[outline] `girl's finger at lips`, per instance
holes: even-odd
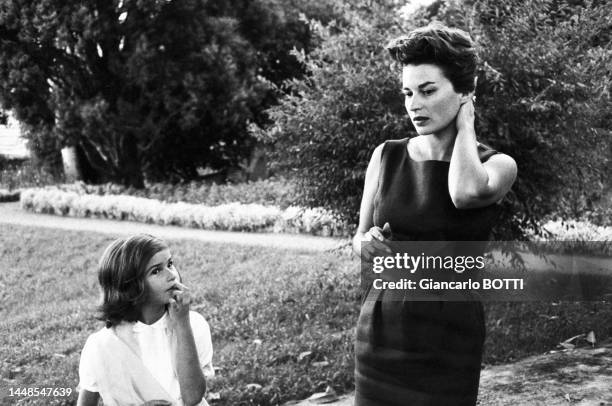
[[[180,302],[182,297],[183,292],[179,290],[176,290],[172,291],[172,297],[175,302]]]
[[[180,291],[180,294],[176,296],[176,302],[182,305],[188,305],[191,301],[191,296],[188,292],[184,291]]]
[[[187,286],[178,281],[175,284],[179,289],[184,290],[190,290]]]

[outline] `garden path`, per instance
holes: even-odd
[[[312,251],[323,251],[333,249],[347,242],[343,239],[304,235],[215,231],[186,228],[174,226],[164,226],[126,221],[64,217],[55,215],[37,214],[22,210],[18,202],[0,203],[0,223],[84,231],[89,231],[115,235],[127,235],[141,233],[148,233],[166,239],[189,239],[210,242],[228,243],[246,245],[271,247]]]

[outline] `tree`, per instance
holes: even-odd
[[[174,1],[157,0],[146,2],[133,0],[60,2],[53,0],[6,0],[0,7],[0,97],[4,108],[15,110],[17,118],[29,127],[27,135],[35,148],[41,144],[77,145],[95,168],[107,178],[127,185],[142,186],[144,176],[153,179],[194,177],[199,166],[223,167],[236,162],[248,152],[250,140],[246,127],[268,85],[257,76],[254,52],[239,34],[236,19],[207,15],[207,2],[196,0]]]
[[[461,2],[455,1],[440,1],[412,17],[410,23],[400,21],[385,7],[350,13],[348,26],[316,26],[321,39],[320,46],[302,58],[308,69],[308,77],[291,83],[298,93],[286,96],[279,105],[268,110],[274,124],[257,134],[276,147],[274,156],[277,166],[296,174],[303,187],[302,203],[322,205],[335,210],[346,219],[356,222],[367,162],[374,147],[385,139],[402,138],[411,134],[411,126],[402,107],[397,75],[389,71],[383,45],[392,37],[435,19],[468,30],[482,47],[482,61],[477,90],[477,133],[482,141],[516,158],[519,169],[519,178],[512,194],[504,203],[504,217],[495,232],[496,237],[506,239],[520,237],[527,228],[537,226],[539,220],[552,213],[566,211],[571,204],[601,194],[610,147],[610,90],[611,53],[609,35],[611,17],[603,4],[539,0],[503,2],[495,0]]]
[[[289,80],[295,78],[302,78],[305,72],[304,64],[290,52],[295,48],[307,54],[316,46],[318,37],[312,33],[307,20],[312,19],[326,24],[334,20],[343,21],[343,7],[335,0],[302,1],[298,0],[220,0],[207,2],[207,11],[209,15],[230,17],[239,22],[238,29],[241,36],[248,41],[255,52],[255,62],[258,74],[262,76],[272,85],[265,94],[253,121],[257,124],[263,124],[268,122],[265,109],[277,103],[278,97],[291,90],[283,85]]]

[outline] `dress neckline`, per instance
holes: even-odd
[[[154,330],[165,329],[167,326],[167,310],[160,319],[151,324],[147,324],[137,320],[133,325],[133,329],[135,332],[139,332],[147,330]]]
[[[439,163],[450,164],[450,161],[440,160],[429,159],[427,160],[417,160],[412,157],[408,149],[410,138],[406,138],[404,150],[406,155],[410,161],[417,163],[422,163],[435,162]]]

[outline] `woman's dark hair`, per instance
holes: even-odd
[[[101,257],[98,267],[98,280],[102,289],[102,303],[99,307],[99,319],[105,321],[107,328],[118,324],[122,321],[136,321],[139,317],[141,305],[146,301],[145,281],[146,273],[146,266],[152,257],[159,252],[168,248],[167,244],[162,240],[153,236],[143,234],[124,239],[117,239],[108,246]]]
[[[403,66],[411,64],[433,64],[439,66],[452,84],[455,91],[459,93],[468,93],[473,91],[475,87],[474,81],[478,59],[474,43],[467,33],[459,29],[447,27],[439,23],[434,23],[411,31],[408,35],[392,40],[386,47],[394,60]]]

